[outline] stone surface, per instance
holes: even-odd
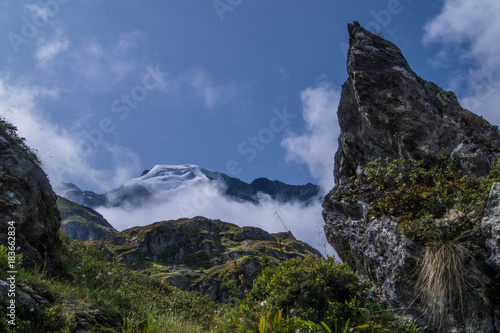
[[[418,319],[426,326],[429,318],[421,306],[415,286],[418,269],[417,263],[424,253],[425,246],[414,242],[399,232],[395,223],[390,217],[368,218],[369,202],[343,200],[335,194],[348,189],[349,178],[354,176],[360,177],[368,163],[378,158],[395,158],[423,160],[431,164],[442,154],[448,155],[456,160],[464,173],[469,176],[480,177],[486,176],[500,155],[500,135],[497,127],[460,106],[454,94],[443,90],[433,83],[423,80],[411,68],[397,46],[366,30],[356,22],[348,25],[350,46],[347,59],[348,79],[342,87],[341,98],[337,112],[341,131],[338,150],[335,155],[335,188],[324,198],[323,213],[327,238],[342,260],[348,263],[362,276],[374,282],[373,297],[391,308],[404,309],[405,314]],[[466,332],[495,332],[494,317],[496,297],[490,295],[494,288],[486,289],[471,282],[474,296],[467,304],[469,317],[466,322],[461,318],[445,321],[445,331]],[[493,268],[496,264],[498,247],[490,239],[491,256],[487,261]],[[496,237],[494,224],[483,223],[483,232]],[[479,256],[477,265],[482,268],[484,260]],[[486,282],[488,272],[482,270]]]
[[[486,240],[486,246],[490,254],[486,262],[498,274],[500,274],[500,183],[494,183],[491,190],[484,217],[482,221],[482,228],[483,236]]]
[[[29,267],[36,265],[50,269],[57,269],[58,261],[52,254],[60,245],[59,239],[56,234],[60,227],[61,219],[59,212],[56,207],[56,196],[45,173],[40,167],[34,157],[10,128],[10,125],[1,120],[0,125],[0,244],[7,245],[8,239],[8,222],[15,222],[15,231],[16,253],[23,253],[23,265]]]

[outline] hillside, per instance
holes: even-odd
[[[161,222],[109,235],[101,240],[91,240],[85,243],[71,239],[60,233],[61,218],[56,203],[56,197],[33,152],[16,136],[14,127],[2,121],[0,125],[1,199],[3,228],[0,239],[0,332],[176,332],[180,333],[217,332],[295,332],[299,331],[336,332],[359,328],[380,329],[396,332],[419,332],[411,322],[385,314],[383,308],[367,299],[368,284],[358,278],[347,265],[335,263],[334,258],[322,258],[308,245],[298,241],[289,233],[271,234],[254,227],[240,228],[233,224],[201,217]],[[81,228],[94,229],[97,225],[109,230],[109,226],[94,211],[59,198],[59,208],[68,219],[76,220]],[[14,228],[18,247],[11,245],[11,232]]]
[[[240,279],[241,285],[237,294],[242,298],[244,288],[251,289],[252,283],[261,270],[262,266],[271,263],[279,263],[291,258],[302,257],[309,253],[321,257],[320,253],[309,245],[295,239],[291,233],[270,234],[260,228],[250,227],[239,227],[234,224],[200,217],[159,222],[147,226],[131,228],[97,241],[92,242],[115,259],[133,269],[144,270],[153,276],[167,281],[185,291],[199,291],[215,300],[223,301],[235,296],[234,291],[229,288],[228,283]]]
[[[90,208],[76,203],[59,196],[56,203],[62,218],[61,225],[61,229],[65,231],[70,238],[85,241],[92,239],[100,239],[117,232],[101,214]]]

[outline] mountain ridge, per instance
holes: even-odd
[[[304,185],[289,185],[277,180],[272,180],[262,177],[255,179],[249,184],[237,178],[193,164],[186,164],[182,165],[156,165],[152,169],[146,170],[140,176],[125,182],[122,186],[102,194],[98,194],[92,191],[86,191],[71,183],[63,183],[56,187],[56,191],[59,195],[77,203],[93,208],[101,206],[108,207],[114,207],[129,204],[133,206],[139,206],[150,200],[155,200],[156,196],[161,195],[160,200],[168,200],[169,196],[175,195],[177,191],[180,191],[197,186],[207,186],[210,192],[217,192],[231,200],[256,204],[260,203],[259,193],[267,195],[280,202],[292,202],[299,201],[306,204],[320,198],[321,190],[320,186],[309,183]]]

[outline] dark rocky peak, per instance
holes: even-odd
[[[392,43],[368,31],[356,23],[348,25],[350,46],[347,60],[348,78],[342,88],[341,99],[338,110],[338,116],[341,133],[339,139],[339,148],[335,158],[335,180],[337,185],[345,183],[348,177],[359,174],[369,161],[379,158],[408,158],[432,162],[441,154],[447,154],[456,159],[466,174],[474,176],[485,176],[493,166],[500,151],[500,137],[498,129],[480,117],[461,107],[454,93],[445,91],[432,82],[428,82],[419,77],[411,68],[398,47]]]
[[[404,231],[401,226],[407,216],[394,213],[395,203],[386,212],[374,213],[376,189],[366,184],[358,185],[349,178],[354,175],[361,179],[369,162],[382,158],[424,161],[427,167],[440,166],[440,156],[454,158],[463,175],[481,178],[486,176],[495,165],[500,153],[500,136],[498,128],[480,117],[461,107],[454,93],[445,91],[436,85],[421,78],[412,70],[398,47],[354,23],[348,26],[350,46],[347,60],[348,78],[343,86],[337,114],[341,130],[338,149],[335,156],[335,188],[324,198],[323,213],[326,237],[341,259],[353,267],[359,275],[374,282],[373,297],[393,309],[404,309],[405,315],[418,319],[421,324],[430,326],[430,331],[457,332],[500,332],[498,305],[498,278],[491,274],[490,269],[498,270],[500,253],[498,239],[498,200],[490,200],[482,225],[480,212],[469,208],[448,207],[444,217],[428,214],[427,219],[417,218],[420,227],[435,232],[437,247],[440,232],[452,235],[456,246],[470,242],[478,245],[470,246],[472,256],[480,269],[471,264],[467,272],[467,283],[462,291],[467,295],[467,320],[448,303],[450,316],[440,318],[429,310],[431,303],[423,300],[417,278],[421,272],[419,264],[427,253],[432,253],[433,249],[427,242]],[[461,231],[460,216],[473,216],[477,213],[477,218]],[[495,191],[490,197],[499,198],[498,182]],[[481,281],[491,281],[492,288],[484,286]],[[452,221],[455,225],[442,225],[442,220]],[[465,235],[471,239],[466,242],[459,239]],[[413,195],[404,200],[420,200]],[[455,202],[462,193],[456,193]],[[443,238],[440,245],[447,244]]]
[[[258,192],[268,194],[274,199],[285,202],[299,201],[307,203],[316,197],[317,198],[321,191],[319,186],[309,183],[305,185],[289,185],[279,181],[275,180],[272,181],[266,178],[256,178],[250,185],[252,190],[256,195]]]
[[[349,42],[350,46],[349,50],[347,67],[349,74],[354,74],[365,71],[380,71],[389,70],[396,66],[407,72],[416,79],[418,76],[410,67],[407,61],[398,47],[394,44],[384,39],[378,35],[374,34],[363,28],[355,20],[354,24],[348,24],[349,38]]]

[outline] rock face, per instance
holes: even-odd
[[[482,230],[483,236],[486,240],[486,246],[490,255],[485,262],[494,270],[496,274],[500,274],[500,183],[494,183],[492,187],[490,195],[483,220],[482,221]]]
[[[415,292],[417,261],[422,257],[424,245],[413,242],[398,231],[396,222],[389,217],[368,219],[369,203],[361,201],[351,202],[342,200],[336,194],[348,188],[350,176],[361,176],[368,163],[378,158],[394,158],[424,160],[431,165],[443,153],[457,161],[464,174],[476,177],[486,176],[500,155],[500,137],[498,129],[480,117],[462,108],[453,93],[444,91],[435,84],[421,79],[410,67],[397,46],[366,30],[356,22],[348,25],[350,46],[347,59],[348,78],[343,86],[338,111],[338,117],[341,131],[338,150],[335,156],[335,188],[324,198],[323,213],[327,238],[342,260],[352,266],[358,273],[374,282],[374,297],[392,308],[409,308],[405,313],[421,320],[426,325],[428,317],[421,311]],[[481,305],[481,300],[473,300],[471,304],[471,317],[467,325],[448,323],[447,328],[462,332],[495,332],[493,307]],[[498,262],[498,249],[492,245],[491,263]]]
[[[37,163],[36,158],[17,136],[13,126],[1,120],[0,125],[0,244],[6,245],[9,241],[7,231],[9,222],[15,222],[15,238],[17,253],[23,253],[23,264],[28,267],[36,265],[40,267],[53,268],[57,267],[57,260],[50,254],[58,248],[60,243],[56,234],[60,227],[61,219],[59,212],[56,207],[56,201],[57,197],[53,191],[46,175]]]
[[[258,274],[264,261],[280,261],[312,253],[321,256],[319,252],[305,243],[297,240],[289,233],[270,234],[262,229],[253,227],[239,227],[230,223],[199,217],[159,222],[147,226],[128,229],[94,243],[118,260],[133,268],[147,270],[156,276],[166,279],[172,284],[184,290],[198,290],[215,300],[226,300],[234,289],[243,296],[244,288],[250,289],[253,280]]]
[[[58,197],[57,202],[57,207],[59,208],[62,218],[61,229],[66,231],[68,237],[85,241],[92,239],[101,239],[117,232],[101,214],[90,208],[73,202],[62,197]]]
[[[485,176],[494,165],[500,149],[500,139],[498,128],[460,106],[454,93],[445,91],[432,82],[428,82],[419,77],[410,67],[397,46],[365,30],[357,24],[349,25],[350,46],[347,63],[349,77],[343,86],[338,112],[339,124],[341,128],[338,151],[335,156],[335,169],[334,173],[337,185],[344,185],[348,177],[358,174],[368,162],[380,157],[407,158],[430,161],[436,159],[439,154],[446,153],[457,160],[466,174],[476,176]]]

